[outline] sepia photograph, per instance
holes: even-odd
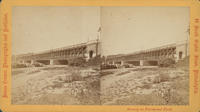
[[[103,7],[101,11],[102,19],[101,27],[102,29],[101,37],[102,47],[102,56],[105,56],[101,66],[101,104],[104,105],[189,105],[189,20],[189,7]]]
[[[61,6],[57,7],[49,6],[16,6],[12,8],[12,52],[11,103],[17,105],[110,105],[189,105],[189,52],[190,16],[190,7],[177,7],[129,6]]]
[[[100,58],[100,43],[99,39],[100,33],[99,7],[13,7],[13,25],[12,54],[13,52],[12,61],[12,90],[11,88],[12,96],[12,104],[31,104],[50,105],[100,105],[100,76],[99,72]]]

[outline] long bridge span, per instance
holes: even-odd
[[[63,63],[68,64],[69,60],[80,57],[85,58],[83,59],[88,60],[95,57],[95,56],[100,55],[100,42],[97,40],[93,40],[88,42],[64,47],[50,50],[42,51],[44,52],[32,53],[23,54],[12,56],[12,62],[23,63],[28,63],[33,64],[34,62],[38,62],[43,63],[49,65],[47,64],[53,65],[59,63]]]
[[[176,62],[183,59],[187,56],[189,55],[188,50],[189,52],[188,43],[184,41],[184,43],[182,40],[182,42],[170,44],[158,47],[135,52],[127,54],[111,55],[107,56],[104,63],[111,64],[118,64],[122,65],[126,63],[131,64],[138,66],[149,65],[158,65],[159,62],[164,59],[170,58],[176,61]]]
[[[68,64],[68,62],[72,59],[80,57],[84,58],[86,60],[93,58],[98,55],[101,55],[100,50],[100,43],[98,40],[94,40],[88,42],[74,45],[55,49],[45,51],[36,53],[31,53],[16,55],[12,57],[12,62],[25,63],[29,63],[31,64],[35,62],[38,62],[46,64],[55,65],[53,64],[63,63]],[[139,66],[148,65],[157,65],[161,60],[169,58],[174,59],[176,62],[183,59],[187,56],[189,55],[189,47],[188,43],[184,41],[184,42],[175,43],[166,45],[144,50],[138,51],[132,53],[126,54],[112,55],[106,56],[105,61],[102,63],[113,64],[118,64],[122,65],[126,63],[135,65]]]

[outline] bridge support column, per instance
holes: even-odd
[[[25,60],[21,60],[20,63],[25,64]]]
[[[31,60],[30,64],[34,64],[35,61],[33,60]]]
[[[54,65],[54,60],[52,59],[50,59],[50,65]]]
[[[144,60],[140,60],[140,66],[143,66],[144,64]]]
[[[124,65],[124,61],[121,61],[121,65]]]
[[[116,63],[113,61],[112,64],[113,65]]]

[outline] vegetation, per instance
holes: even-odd
[[[28,66],[25,64],[21,64],[23,63],[19,64],[21,63],[13,63],[12,66],[12,68],[24,68]]]
[[[90,66],[96,65],[100,65],[102,62],[102,57],[101,59],[100,55],[97,56],[88,60],[87,64]]]
[[[167,59],[160,60],[159,66],[162,67],[169,67],[175,64],[175,60],[171,58],[167,58]]]
[[[79,58],[76,58],[69,60],[69,65],[72,66],[85,66],[86,62],[85,58],[81,57],[77,57]]]

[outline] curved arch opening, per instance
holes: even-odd
[[[94,51],[93,53],[92,49],[90,52],[89,50],[89,58],[93,58]]]

